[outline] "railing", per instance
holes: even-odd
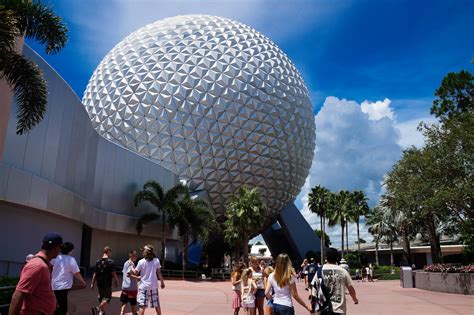
[[[8,301],[9,302],[14,291],[16,287],[17,286],[0,286],[0,314],[4,314],[2,312],[8,308],[9,305]],[[8,303],[6,304],[2,304],[6,302]]]
[[[214,279],[221,279],[223,280],[230,279],[231,273],[231,269],[227,268],[212,268],[211,271],[211,278]]]
[[[20,273],[21,268],[24,264],[24,262],[8,261],[4,260],[0,260],[0,276],[5,276],[9,277],[10,276],[18,276]]]

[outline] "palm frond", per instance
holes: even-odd
[[[16,20],[13,11],[7,10],[0,4],[0,53],[4,54],[11,51],[14,51],[15,45],[15,41],[20,35],[20,33],[16,26],[17,21]]]
[[[68,30],[66,25],[61,18],[55,14],[51,7],[38,1],[10,0],[3,0],[0,3],[5,9],[10,10],[14,13],[17,19],[17,27],[20,33],[24,33],[27,38],[32,38],[36,40],[41,44],[46,46],[46,52],[49,54],[53,54],[59,52],[65,45],[68,39],[67,34]]]
[[[155,195],[157,199],[161,201],[164,199],[164,194],[165,196],[164,190],[160,183],[156,181],[149,181],[144,184],[143,189],[144,190],[152,191]]]
[[[152,221],[159,219],[161,217],[156,213],[146,213],[139,217],[136,224],[136,230],[139,235],[141,233],[143,229],[143,225],[144,225]]]
[[[17,115],[17,134],[22,134],[31,130],[35,125],[41,121],[46,111],[47,103],[47,85],[42,76],[42,72],[36,64],[17,53],[10,51],[9,53],[0,53],[0,78],[5,78],[10,85],[13,86],[19,109]]]
[[[141,203],[146,201],[151,203],[154,206],[158,208],[160,204],[156,197],[151,191],[147,190],[143,190],[138,192],[137,192],[134,199],[134,204],[136,208],[140,203]]]

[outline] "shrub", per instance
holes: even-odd
[[[378,280],[399,280],[400,278],[400,272],[396,272],[393,274],[389,274],[391,273],[386,274],[382,274],[377,277]]]
[[[434,264],[430,265],[424,266],[423,270],[427,272],[432,272],[451,273],[474,273],[474,265],[470,264],[471,265],[462,266],[458,264]]]

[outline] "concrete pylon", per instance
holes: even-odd
[[[320,239],[315,233],[293,202],[291,202],[283,208],[278,217],[278,221],[269,228],[264,231],[262,235],[273,256],[275,259],[281,253],[287,253],[293,261],[300,261],[305,258],[307,253],[311,251],[315,252],[320,257]]]

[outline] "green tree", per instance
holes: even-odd
[[[43,118],[47,105],[47,85],[38,66],[33,61],[29,60],[17,51],[17,41],[22,36],[36,40],[41,44],[46,46],[46,53],[51,54],[59,52],[65,45],[67,41],[67,27],[60,17],[56,15],[50,7],[37,1],[23,0],[2,0],[0,4],[0,79],[4,78],[13,89],[19,108],[17,116],[17,134],[22,134],[31,130]]]
[[[342,189],[339,193],[331,195],[331,202],[330,200],[331,207],[329,212],[328,223],[329,226],[334,226],[339,224],[341,227],[341,258],[344,258],[344,232],[347,225],[347,222],[350,218],[351,196],[350,192]]]
[[[229,204],[226,211],[227,219],[225,222],[225,238],[232,244],[240,244],[243,254],[244,262],[248,263],[249,246],[248,245],[249,239],[261,230],[264,221],[265,205],[261,200],[257,188],[248,189],[247,187],[243,186],[239,190],[239,194],[231,196]]]
[[[448,73],[443,79],[440,87],[435,92],[436,99],[434,101],[430,113],[442,119],[451,118],[461,113],[474,113],[474,76],[467,71],[463,70],[457,73]]]
[[[328,210],[330,206],[331,196],[331,192],[324,187],[319,185],[312,188],[309,194],[308,199],[308,204],[310,211],[316,214],[320,217],[320,229],[323,233],[319,235],[321,242],[321,262],[324,262],[324,246],[328,247],[327,243],[324,238],[328,235],[325,232],[325,220],[328,214]]]
[[[181,194],[187,194],[188,190],[186,186],[178,184],[166,191],[165,191],[158,181],[149,181],[144,184],[142,191],[137,192],[134,201],[135,207],[144,202],[150,203],[157,211],[144,214],[137,220],[136,226],[137,234],[141,233],[145,224],[149,222],[157,220],[161,217],[162,236],[161,241],[161,254],[160,258],[163,268],[165,264],[166,234],[166,225],[170,222],[166,219],[170,214],[175,213],[180,211],[178,200]]]
[[[383,214],[379,207],[375,207],[371,209],[370,208],[368,213],[366,216],[366,226],[368,226],[368,231],[374,236],[375,250],[375,254],[376,264],[378,267],[379,263],[378,247],[382,237],[382,228]]]
[[[351,221],[355,222],[357,227],[357,240],[360,240],[360,216],[364,216],[368,213],[369,209],[367,201],[367,197],[365,195],[363,191],[353,191],[351,197],[352,202],[351,207],[351,211],[350,211],[352,219]],[[358,248],[358,257],[360,257],[360,241],[357,242]]]
[[[315,231],[314,229],[315,234],[321,239],[321,243],[322,242],[324,238],[324,246],[328,248],[332,245],[329,235],[325,232],[324,231],[324,235],[323,235],[321,230],[316,229]]]
[[[188,247],[191,239],[194,241],[199,240],[203,245],[208,242],[209,234],[217,228],[217,224],[212,215],[207,208],[207,203],[203,200],[191,197],[188,193],[184,198],[178,201],[179,208],[170,213],[169,221],[171,227],[177,227],[180,236],[182,241],[182,267],[183,272],[186,271],[188,258]]]

